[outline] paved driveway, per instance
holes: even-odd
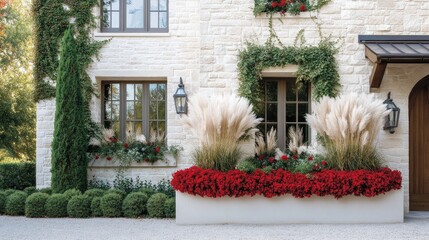
[[[122,218],[108,219],[103,218],[81,219],[32,219],[21,217],[0,216],[0,240],[28,240],[76,240],[80,239],[97,240],[169,239],[196,239],[200,240],[209,239],[221,240],[226,239],[297,239],[301,240],[306,239],[326,240],[337,239],[367,239],[371,240],[376,239],[388,240],[397,239],[416,239],[429,240],[429,213],[414,213],[406,217],[405,224],[357,224],[353,225],[329,224],[308,225],[310,224],[265,226],[251,225],[219,225],[197,226],[177,226],[173,220],[143,219],[126,219]]]

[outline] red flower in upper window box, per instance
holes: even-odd
[[[128,143],[124,143],[123,146],[124,148],[128,149],[129,147]]]
[[[160,148],[158,147],[159,146],[155,147],[155,152],[158,153],[160,152]]]
[[[289,160],[287,159],[289,158],[285,155],[284,155],[280,157],[282,158],[281,159],[285,161]]]
[[[278,6],[278,3],[276,2],[272,2],[271,6],[274,8]]]
[[[299,8],[300,11],[303,12],[307,10],[305,4],[303,3]]]

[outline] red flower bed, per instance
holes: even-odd
[[[336,198],[340,198],[347,195],[363,196],[370,197],[385,193],[391,190],[396,190],[401,188],[402,177],[399,171],[386,168],[375,171],[362,170],[352,171],[347,171],[325,170],[311,174],[292,173],[282,169],[274,170],[267,174],[260,170],[257,170],[250,174],[238,170],[234,170],[227,172],[223,172],[207,169],[203,169],[195,166],[187,169],[180,170],[173,174],[173,178],[171,182],[174,189],[183,193],[213,198],[227,196],[236,197],[247,196],[262,195],[268,198],[289,194],[297,198],[309,197],[313,195],[321,196],[332,195]]]

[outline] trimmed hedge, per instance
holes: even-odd
[[[37,192],[39,191],[35,188],[37,187],[31,186],[30,187],[26,187],[23,191],[28,195],[30,195]]]
[[[22,190],[27,187],[35,186],[36,182],[36,164],[33,162],[25,162],[21,163],[0,163],[0,189],[15,189]]]
[[[5,196],[9,196],[18,191],[20,190],[11,189],[7,189],[9,190],[5,190],[4,193],[7,195]]]
[[[91,200],[96,197],[102,197],[106,191],[101,189],[90,189],[86,191],[85,191],[84,195],[90,196]]]
[[[91,206],[91,215],[94,217],[101,217],[103,216],[103,212],[102,212],[100,204],[101,204],[101,197],[95,197],[92,199]]]
[[[46,202],[49,197],[49,195],[45,193],[34,193],[27,197],[25,204],[25,215],[26,217],[35,218],[40,218],[45,216],[46,215],[45,206]]]
[[[5,210],[5,208],[7,196],[5,192],[0,192],[0,214],[4,214]]]
[[[110,189],[108,190],[103,194],[106,195],[111,193],[115,193],[120,195],[123,200],[127,195],[127,193],[125,191],[117,189]]]
[[[20,191],[16,191],[16,192],[7,197],[6,202],[5,208],[5,212],[7,215],[18,216],[23,216],[25,213],[25,204],[27,196],[26,192]]]
[[[140,192],[134,192],[127,195],[123,202],[122,209],[125,217],[132,218],[136,218],[140,216],[145,212],[146,208],[146,204],[148,200],[148,196],[144,193]]]
[[[122,214],[122,210],[121,212],[122,206],[122,197],[120,194],[116,193],[108,193],[101,198],[100,206],[104,217],[120,217]]]
[[[88,218],[91,214],[90,215],[91,209],[91,200],[89,196],[85,195],[74,195],[69,201],[67,207],[67,212],[69,217],[76,218]]]
[[[165,201],[164,208],[165,217],[170,218],[175,218],[175,213],[176,215],[175,208],[175,198],[170,198]]]
[[[74,189],[71,189],[67,190],[63,193],[67,198],[69,200],[74,196],[81,195],[81,192],[78,190]]]
[[[66,196],[62,194],[52,194],[47,200],[45,205],[46,215],[48,217],[55,218],[66,217],[68,216],[67,211],[68,200],[67,196]]]
[[[166,201],[168,198],[166,194],[162,193],[156,193],[150,197],[147,203],[147,209],[149,217],[151,217],[160,218],[165,217],[164,210],[164,205]]]
[[[48,188],[44,188],[37,190],[42,193],[46,193],[50,195],[52,194],[52,190],[49,186]]]

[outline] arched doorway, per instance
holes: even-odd
[[[420,80],[412,90],[409,97],[409,122],[410,126],[409,131],[409,157],[410,161],[409,165],[410,183],[410,211],[429,211],[429,76],[428,76],[421,80]]]

